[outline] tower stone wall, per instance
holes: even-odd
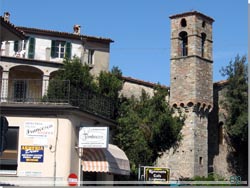
[[[171,21],[171,75],[170,98],[170,104],[176,112],[177,116],[179,111],[186,117],[182,131],[183,138],[179,146],[166,152],[157,161],[157,166],[166,166],[170,168],[170,178],[175,179],[182,178],[191,178],[195,176],[207,176],[208,172],[208,116],[213,106],[213,100],[212,61],[212,27],[213,19],[201,13],[194,11],[175,15],[170,17]]]

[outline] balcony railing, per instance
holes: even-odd
[[[70,87],[70,82],[68,81],[61,81],[57,83],[63,86],[62,88],[66,92],[62,93],[65,95],[60,99],[61,98],[50,98],[46,97],[47,91],[49,84],[49,80],[33,79],[2,79],[1,84],[0,82],[1,96],[1,102],[10,103],[44,103],[48,102],[52,103],[69,103]]]
[[[62,104],[69,104],[73,106],[79,107],[79,109],[85,111],[108,118],[113,119],[114,117],[114,105],[111,99],[99,94],[95,93],[85,90],[78,90],[76,85],[71,85],[70,81],[66,80],[51,80],[25,79],[2,79],[0,83],[0,91],[1,95],[0,100],[1,103],[30,104],[53,104],[57,105]]]

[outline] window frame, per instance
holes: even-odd
[[[52,40],[51,43],[51,57],[53,58],[57,58],[62,59],[66,57],[67,58],[71,58],[71,53],[72,47],[71,42],[69,42],[61,40]]]
[[[28,89],[28,82],[27,80],[15,79],[17,80],[13,80],[13,100],[16,102],[23,102],[27,99]],[[22,97],[17,97],[17,95],[19,95]],[[20,91],[20,87],[22,87],[21,89]],[[24,89],[24,91],[21,90]]]
[[[88,65],[93,66],[94,64],[94,58],[95,50],[93,49],[88,49]]]
[[[179,33],[180,42],[181,54],[179,54],[183,57],[188,56],[188,33],[185,31],[183,31]]]

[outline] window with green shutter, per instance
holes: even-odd
[[[63,57],[71,58],[71,43],[69,42],[62,41],[56,40],[52,40],[51,43],[51,57],[54,58],[65,58]]]
[[[71,43],[70,42],[66,42],[66,52],[65,57],[71,59],[71,51],[72,47],[71,49]]]
[[[31,37],[29,40],[29,45],[28,54],[28,58],[33,59],[34,59],[35,53],[35,38]]]
[[[57,42],[53,40],[51,42],[51,57],[53,58],[57,57],[55,55],[56,48],[55,46],[56,44],[55,43]]]
[[[18,52],[19,46],[19,41],[14,41],[14,52]]]

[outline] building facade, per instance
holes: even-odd
[[[75,25],[73,29],[73,33],[68,33],[24,27],[17,27],[10,23],[10,14],[5,14],[1,19],[1,28],[0,91],[1,115],[7,118],[9,124],[9,128],[7,134],[7,147],[0,157],[0,184],[23,185],[68,185],[70,180],[69,175],[73,173],[77,176],[77,184],[80,185],[83,180],[108,180],[112,181],[116,175],[129,175],[130,170],[128,158],[124,152],[119,148],[112,144],[112,136],[115,123],[112,119],[113,110],[111,101],[102,96],[96,96],[88,101],[83,106],[72,106],[69,102],[69,91],[70,87],[69,82],[61,80],[59,84],[64,84],[65,89],[63,99],[53,99],[45,100],[45,96],[51,79],[62,66],[64,57],[70,58],[78,57],[83,64],[88,64],[91,69],[91,73],[96,76],[102,71],[108,71],[109,65],[109,54],[111,39],[82,35],[80,32],[80,26]],[[108,144],[106,148],[100,148],[92,149],[79,147],[79,132],[82,127],[103,127],[109,130],[107,136]]]
[[[113,41],[111,39],[82,35],[79,25],[74,25],[72,33],[68,33],[34,28],[16,27],[9,22],[9,17],[1,17],[1,22],[4,35],[1,36],[1,59],[0,63],[1,97],[1,114],[6,116],[10,123],[10,134],[16,135],[13,141],[16,145],[2,156],[1,162],[7,162],[8,169],[3,170],[1,165],[0,176],[7,182],[22,179],[39,179],[39,176],[53,185],[57,180],[66,183],[68,174],[75,173],[83,180],[113,180],[115,174],[129,175],[129,162],[124,152],[110,144],[110,150],[100,151],[79,151],[77,147],[79,129],[82,125],[107,127],[111,130],[110,139],[112,145],[112,130],[115,125],[109,113],[103,113],[70,106],[67,101],[53,101],[53,103],[44,103],[42,99],[47,92],[48,85],[50,80],[62,65],[64,56],[70,58],[77,56],[83,64],[88,64],[91,68],[91,73],[96,76],[102,71],[109,71],[110,45]],[[170,168],[170,179],[191,178],[197,175],[206,176],[212,172],[228,177],[232,174],[227,156],[231,151],[225,135],[223,126],[224,122],[223,110],[220,105],[223,95],[226,82],[213,83],[213,46],[212,29],[213,19],[197,11],[193,11],[174,15],[170,17],[171,23],[171,86],[166,88],[170,91],[170,95],[165,97],[175,111],[175,116],[180,112],[186,116],[185,124],[182,130],[183,140],[178,148],[172,148],[164,153],[157,161],[155,166]],[[153,96],[155,84],[128,77],[123,77],[124,84],[120,95],[127,97],[134,97],[139,98],[142,90]],[[24,131],[36,123],[44,125],[51,124],[53,128],[43,140],[29,135]],[[21,153],[32,146],[41,146],[39,152],[43,154],[43,162],[32,163],[23,161]],[[119,161],[115,167],[109,166],[112,162],[105,158],[107,162],[106,167],[101,167],[100,156],[104,156],[108,151]],[[99,153],[94,162],[91,156],[96,156],[92,153]],[[70,161],[69,163],[61,165],[64,161]],[[106,108],[106,112],[113,111]],[[41,167],[44,162],[45,166]]]

